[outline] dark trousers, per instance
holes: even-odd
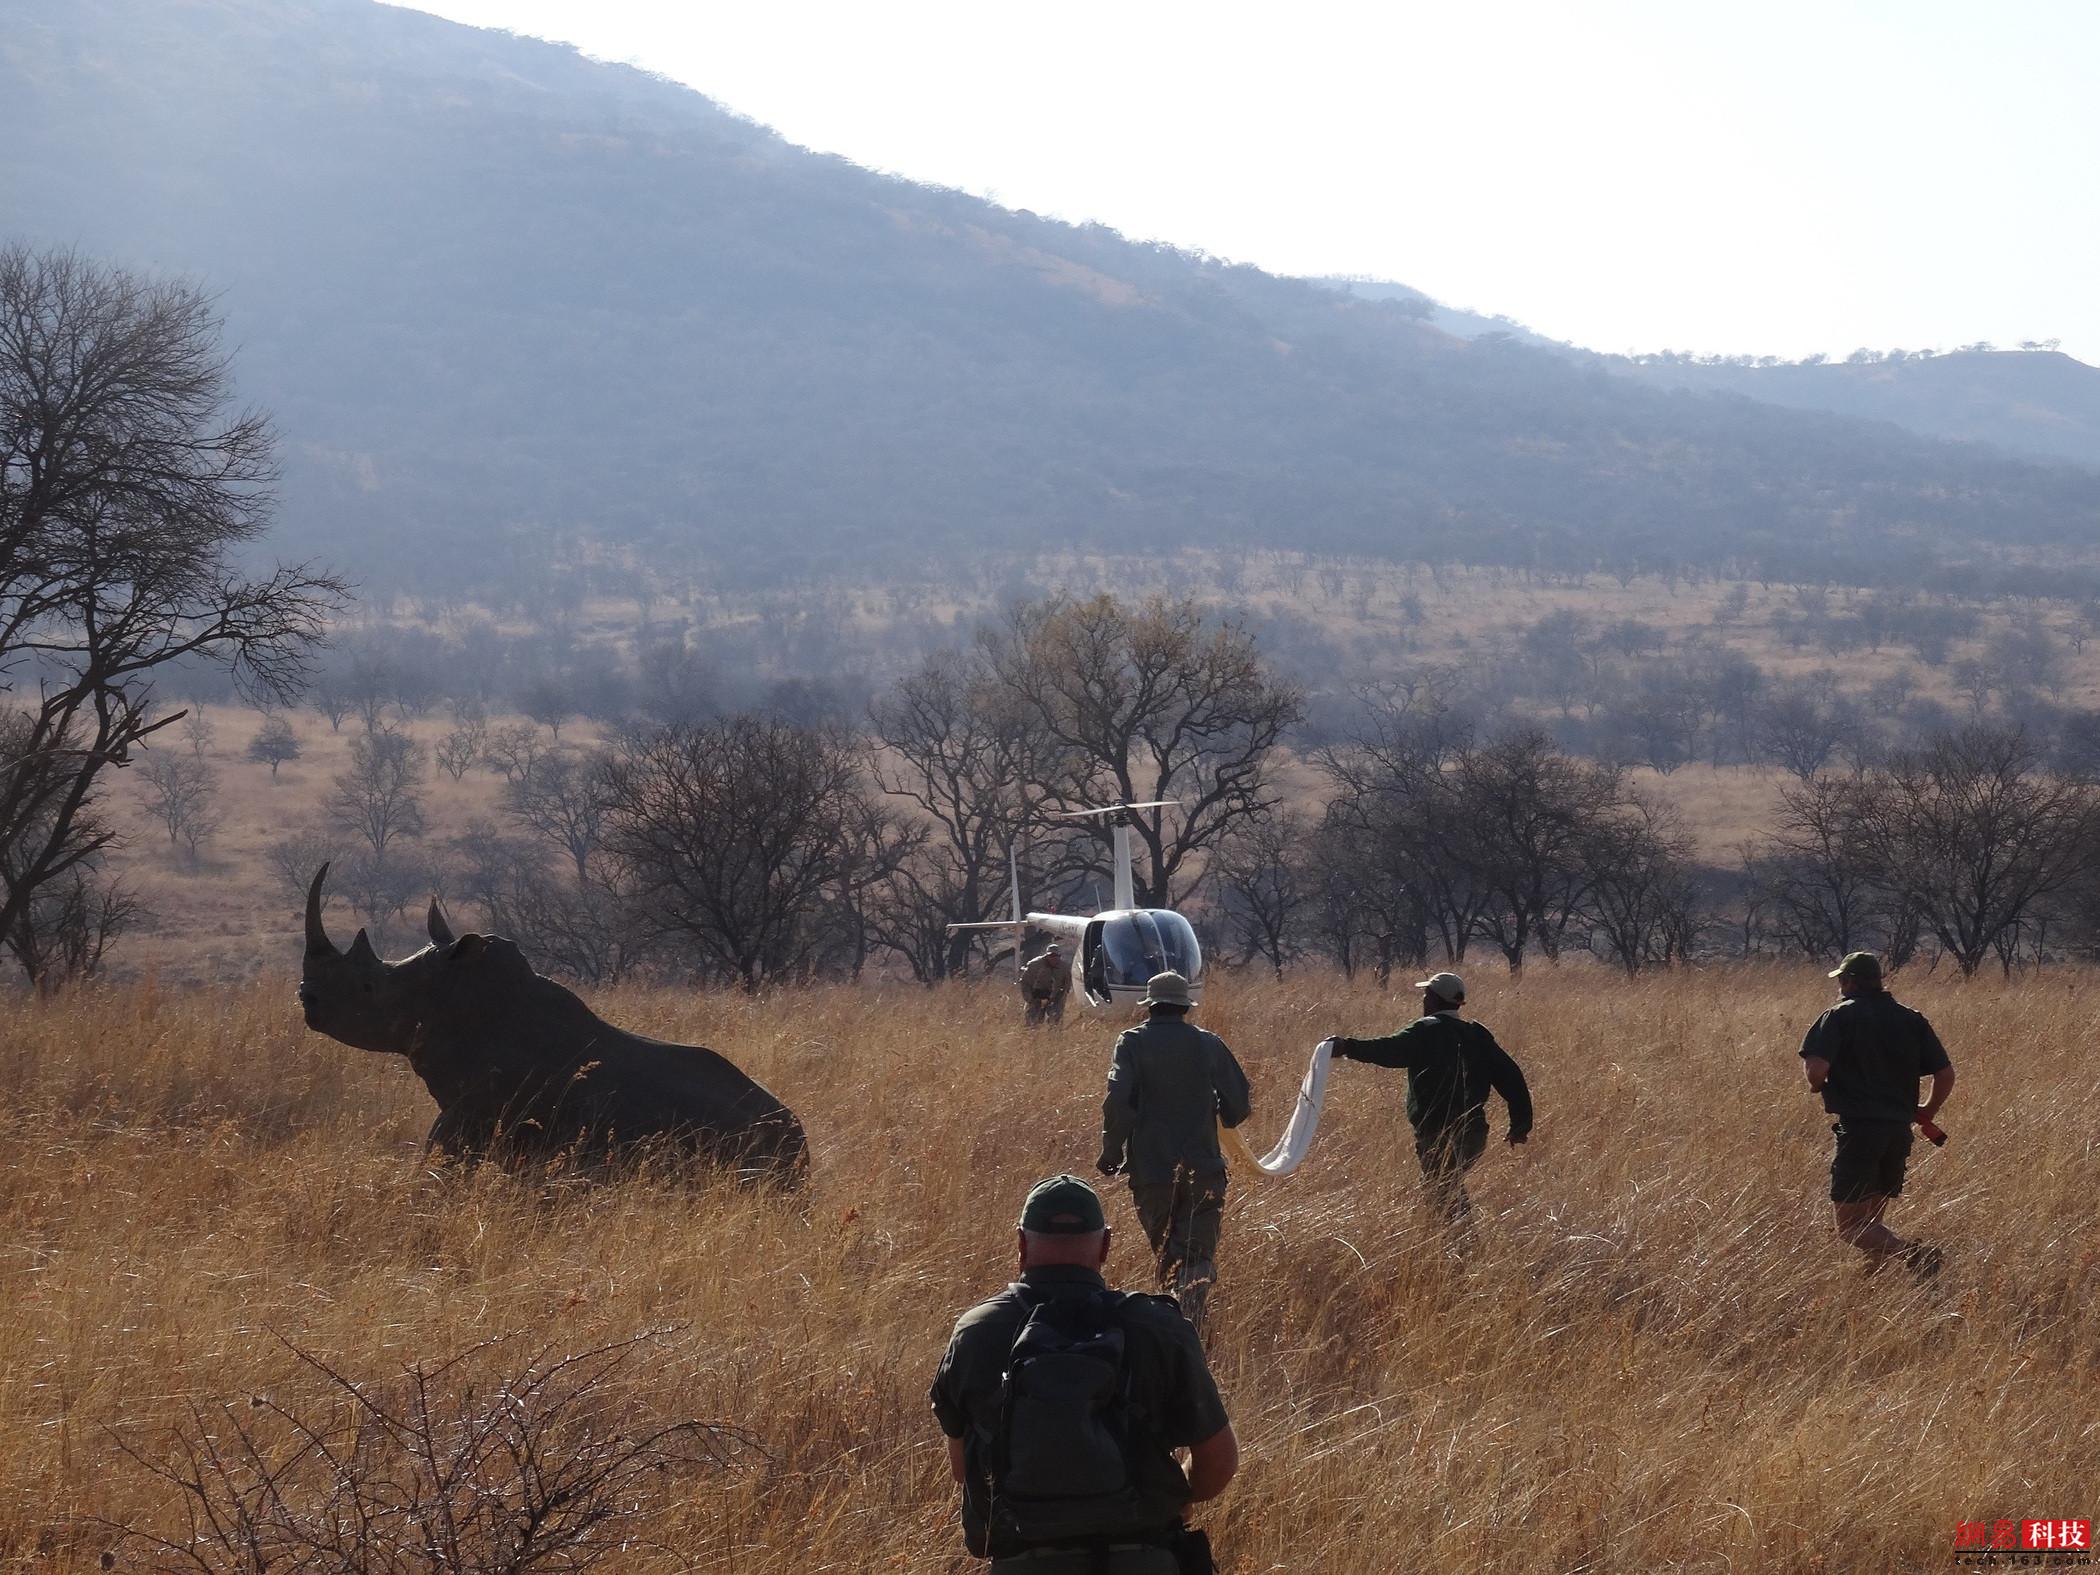
[[[1025,1021],[1028,1026],[1037,1026],[1046,1021],[1055,1024],[1061,1023],[1065,1000],[1064,992],[1052,994],[1027,994],[1025,998]]]
[[[1154,1253],[1160,1287],[1174,1297],[1188,1321],[1200,1329],[1208,1295],[1217,1275],[1216,1258],[1228,1178],[1223,1174],[1197,1175],[1182,1173],[1171,1182],[1131,1183],[1133,1202]]]
[[[992,1560],[989,1575],[1174,1575],[1179,1566],[1174,1554],[1164,1549],[1152,1547],[1112,1547],[1098,1554],[1091,1551],[1042,1551]]]
[[[1432,1207],[1450,1224],[1469,1229],[1471,1205],[1464,1183],[1464,1172],[1484,1154],[1488,1135],[1485,1123],[1447,1129],[1424,1138],[1418,1135],[1417,1154],[1424,1178],[1425,1193]]]

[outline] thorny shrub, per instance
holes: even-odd
[[[287,1341],[312,1391],[293,1399],[257,1394],[241,1404],[192,1405],[187,1423],[159,1448],[120,1438],[116,1445],[130,1460],[177,1490],[169,1524],[119,1525],[117,1551],[139,1548],[156,1569],[198,1570],[220,1575],[355,1570],[364,1575],[515,1575],[527,1571],[582,1571],[638,1546],[673,1481],[698,1472],[727,1469],[762,1458],[762,1446],[740,1430],[694,1420],[636,1419],[624,1372],[667,1331],[654,1331],[571,1355],[543,1349],[506,1371],[493,1360],[512,1342],[493,1338],[436,1362],[413,1364],[392,1381],[363,1382]]]

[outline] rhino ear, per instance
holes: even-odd
[[[349,960],[359,963],[377,963],[378,959],[365,929],[359,928],[347,952]]]
[[[488,937],[472,932],[460,937],[450,945],[446,954],[449,961],[467,961],[479,956],[488,946]]]
[[[427,929],[431,940],[440,947],[445,947],[453,944],[455,937],[444,917],[437,900],[434,896],[430,903],[427,918]]]

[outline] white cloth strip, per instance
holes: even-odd
[[[1271,1176],[1285,1176],[1299,1167],[1313,1143],[1321,1118],[1334,1041],[1326,1038],[1315,1047],[1289,1122],[1274,1149],[1257,1160],[1247,1145],[1243,1133],[1237,1128],[1224,1130],[1228,1149],[1237,1158]]]

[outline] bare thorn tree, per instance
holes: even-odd
[[[634,742],[616,756],[609,770],[608,846],[632,872],[641,905],[663,936],[682,943],[702,966],[754,992],[814,970],[836,951],[841,909],[856,910],[867,891],[883,883],[916,846],[918,835],[872,801],[857,742],[831,730],[802,728],[775,718],[745,715],[702,727],[676,727]]]
[[[507,783],[503,797],[505,811],[514,821],[569,858],[577,883],[588,880],[590,859],[599,846],[610,801],[607,757],[557,749],[541,754]]]
[[[1782,949],[1813,958],[1840,958],[1856,949],[1880,950],[1892,966],[1901,966],[1915,949],[1918,929],[1914,910],[1888,880],[1886,871],[1861,834],[1868,786],[1861,778],[1816,777],[1782,792],[1772,834],[1746,851],[1745,869],[1764,924]]]
[[[1056,600],[1016,608],[1005,627],[985,633],[985,646],[1003,687],[1032,726],[1059,747],[1055,768],[1035,784],[1041,798],[1057,807],[1176,799],[1175,812],[1146,811],[1134,817],[1136,896],[1141,905],[1169,905],[1190,892],[1200,878],[1202,857],[1239,823],[1265,813],[1277,801],[1268,776],[1276,748],[1304,708],[1299,690],[1267,670],[1252,635],[1235,622],[1217,620],[1193,601],[1156,597],[1132,607],[1105,593],[1085,601]]]
[[[1631,976],[1647,965],[1670,965],[1688,961],[1702,925],[1701,905],[1695,873],[1696,846],[1678,811],[1661,801],[1631,792],[1621,813],[1599,825],[1587,856],[1591,873],[1589,909],[1594,946]]]
[[[436,763],[456,782],[462,780],[466,772],[480,761],[487,746],[489,729],[486,715],[478,705],[457,705],[454,710],[454,726],[444,735],[435,752]]]
[[[424,827],[421,792],[425,776],[422,747],[408,735],[388,727],[352,739],[350,766],[336,777],[329,807],[339,821],[363,838],[374,861],[383,861],[397,839],[421,837]]]
[[[546,747],[536,726],[528,722],[501,727],[488,732],[483,762],[488,768],[502,776],[508,784],[529,770]]]
[[[0,693],[11,693],[18,674],[33,666],[39,686],[18,751],[0,762],[0,937],[10,936],[40,891],[94,855],[76,832],[104,766],[128,764],[133,747],[172,719],[155,708],[152,679],[169,664],[200,658],[225,663],[246,692],[287,699],[307,677],[309,654],[344,591],[339,581],[302,565],[251,575],[235,565],[234,549],[262,534],[269,517],[274,473],[268,424],[258,412],[230,413],[227,367],[210,301],[190,285],[149,281],[66,252],[38,254],[20,246],[0,250]]]
[[[202,704],[191,704],[180,728],[181,736],[195,758],[201,762],[210,752],[216,740],[216,728]]]
[[[251,760],[269,765],[273,782],[277,779],[279,768],[283,763],[299,758],[302,746],[289,720],[281,715],[266,718],[248,745],[247,754]]]
[[[92,793],[73,823],[64,847],[65,872],[38,885],[7,931],[0,933],[0,946],[41,994],[53,992],[65,983],[97,972],[110,943],[136,923],[145,910],[121,882],[102,878],[102,856],[122,844],[114,830],[95,813],[97,795]],[[16,761],[14,769],[56,772],[66,769],[63,759],[21,755],[19,751],[34,725],[31,712],[0,710],[0,761]],[[31,827],[32,834],[0,847],[0,889],[23,882],[18,861],[46,845],[38,827]]]
[[[1310,829],[1301,816],[1281,809],[1254,820],[1241,822],[1217,850],[1214,862],[1214,897],[1224,908],[1228,924],[1240,944],[1242,964],[1262,957],[1277,978],[1300,949],[1299,919],[1316,898],[1317,878],[1307,857]]]
[[[166,828],[171,843],[182,846],[193,864],[202,848],[223,822],[217,806],[218,780],[216,772],[198,755],[154,755],[141,770],[149,789],[147,808]]]
[[[923,980],[961,971],[980,932],[946,933],[948,923],[971,923],[1006,916],[1011,852],[1019,853],[1034,781],[1042,775],[1038,735],[1021,709],[1011,703],[981,653],[939,652],[901,680],[873,707],[871,774],[884,792],[907,801],[932,827],[921,852],[901,868],[881,921],[887,939]],[[1031,868],[1026,877],[1034,890],[1036,872]]]
[[[2020,730],[1978,726],[1938,737],[1923,748],[1900,755],[1871,777],[1859,802],[1854,833],[1886,884],[1916,908],[1924,925],[1968,977],[1994,952],[2009,972],[2021,930],[2038,919],[2045,904],[2100,864],[2100,794],[2091,785],[2047,773],[2027,737]]]

